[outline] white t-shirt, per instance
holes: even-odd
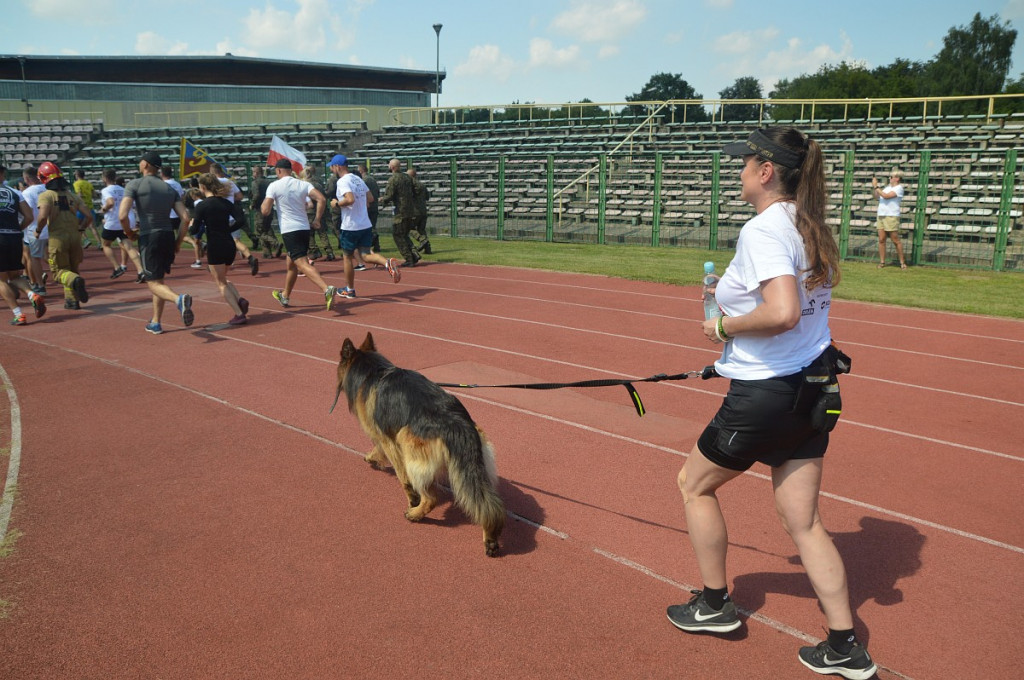
[[[801,319],[793,329],[774,336],[739,335],[724,345],[722,358],[714,364],[720,375],[730,378],[756,380],[794,374],[809,364],[827,348],[831,341],[828,319],[831,300],[831,287],[820,287],[808,293],[802,282],[808,277],[804,244],[795,226],[795,206],[787,201],[773,204],[745,224],[741,230],[734,257],[717,285],[716,299],[727,316],[747,314],[764,302],[759,288],[762,283],[783,275],[796,276],[801,309]]]
[[[283,177],[273,182],[268,186],[266,196],[273,199],[277,209],[279,227],[282,234],[301,230],[309,230],[310,226],[306,211],[306,199],[314,189],[314,185],[294,177]]]
[[[896,193],[896,196],[889,198],[880,197],[877,211],[877,215],[881,217],[888,216],[900,216],[900,207],[901,201],[904,195],[904,188],[902,183],[895,186],[889,185],[883,188],[882,191],[892,191]]]
[[[341,208],[341,217],[340,226],[341,230],[357,231],[373,228],[367,212],[367,196],[369,189],[363,180],[353,173],[349,173],[338,179],[336,196],[339,201],[348,193],[352,193],[354,197],[354,203]]]
[[[236,194],[240,193],[238,186],[230,179],[226,177],[218,178],[221,183],[229,187],[229,194],[225,197],[231,204],[235,203]]]
[[[44,184],[36,184],[28,187],[22,192],[23,200],[28,204],[32,211],[33,219],[32,223],[26,227],[24,231],[23,242],[29,244],[33,243],[36,239],[35,233],[36,221],[39,212],[38,203],[39,196],[46,190]],[[43,239],[48,238],[48,224],[42,231],[38,238]]]
[[[106,200],[110,199],[114,199],[114,207],[103,213],[103,228],[109,231],[121,231],[121,221],[118,216],[121,206],[121,202],[125,197],[125,187],[117,184],[111,184],[108,186],[104,186],[99,193],[99,205],[101,208],[106,206]],[[135,225],[131,222],[130,212],[129,214],[129,223],[134,228]]]
[[[183,199],[184,191],[180,183],[172,178],[165,178],[163,181],[173,188],[176,192],[179,200]],[[172,219],[176,219],[179,217],[172,207],[169,216]]]

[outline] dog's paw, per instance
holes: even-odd
[[[408,521],[413,522],[417,522],[421,521],[424,517],[424,513],[423,513],[414,507],[406,510],[405,513],[405,517]]]
[[[500,547],[497,541],[492,541],[488,540],[490,541],[485,541],[485,552],[488,557],[495,557],[499,556],[500,551]]]

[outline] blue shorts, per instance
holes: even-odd
[[[799,374],[763,380],[732,380],[722,405],[698,440],[697,447],[707,459],[719,466],[733,470],[746,471],[757,461],[776,468],[791,459],[819,458],[824,455],[829,439],[828,433],[815,430],[811,425],[810,413],[794,412],[797,391],[803,379]]]
[[[370,253],[373,241],[373,228],[359,230],[341,230],[339,240],[340,249],[347,254],[351,254],[357,249],[362,253]]]

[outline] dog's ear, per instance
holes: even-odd
[[[361,346],[360,345],[360,350],[369,352],[376,351],[374,340],[372,335],[369,331]]]
[[[340,352],[340,356],[343,362],[348,362],[357,350],[352,342],[349,338],[345,338]]]

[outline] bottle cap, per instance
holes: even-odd
[[[704,263],[704,270],[706,274],[710,274],[714,273],[715,265],[713,261],[708,261]]]

